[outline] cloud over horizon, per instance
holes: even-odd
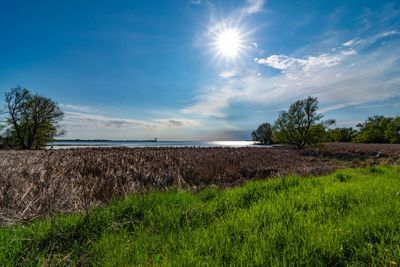
[[[82,132],[90,132],[92,136],[96,136],[95,132],[125,131],[125,136],[129,137],[129,132],[136,132],[143,133],[143,138],[147,137],[145,133],[148,129],[158,133],[163,130],[169,130],[173,131],[181,129],[196,129],[202,125],[200,121],[191,119],[175,117],[167,118],[158,118],[147,120],[139,120],[127,118],[116,117],[100,114],[98,109],[88,106],[84,106],[65,104],[61,104],[61,106],[64,111],[64,119],[61,126],[67,130],[67,136],[75,138]]]
[[[400,42],[397,29],[379,33],[370,37],[353,39],[335,47],[331,52],[320,51],[313,55],[307,55],[301,58],[278,54],[262,58],[255,58],[254,63],[279,71],[276,74],[269,72],[267,68],[262,76],[259,70],[254,66],[238,77],[226,77],[225,81],[213,85],[211,90],[205,90],[198,96],[193,104],[182,109],[183,113],[223,118],[229,115],[231,105],[242,102],[249,105],[264,106],[280,104],[287,104],[291,101],[311,95],[319,97],[324,112],[340,109],[353,105],[366,103],[400,96]]]

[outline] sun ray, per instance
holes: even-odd
[[[241,47],[241,42],[242,42],[240,34],[238,30],[233,28],[231,28],[223,31],[218,34],[216,40],[217,48],[219,53],[225,57],[232,58],[233,58],[237,57],[240,51]]]
[[[245,30],[245,27],[241,27],[236,23],[229,23],[223,20],[211,26],[210,25],[208,33],[210,40],[208,44],[210,48],[210,52],[214,54],[213,60],[219,61],[220,63],[224,62],[228,64],[240,64],[248,51],[251,49],[251,43],[248,38],[252,31]]]

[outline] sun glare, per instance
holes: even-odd
[[[210,25],[207,33],[209,40],[206,44],[209,48],[208,52],[212,52],[213,56],[212,60],[215,60],[220,63],[225,64],[241,64],[246,56],[247,52],[251,49],[249,37],[252,31],[246,30],[245,25],[240,25],[237,23],[232,22],[228,22],[221,20],[220,22],[214,25]]]
[[[243,38],[239,30],[235,28],[224,28],[216,33],[215,38],[215,42],[214,44],[217,51],[219,55],[227,59],[233,59],[237,57],[240,53],[243,47]]]
[[[232,29],[226,29],[217,34],[216,39],[216,44],[218,51],[219,54],[227,58],[233,58],[237,57],[240,51],[242,44],[241,36],[239,31],[236,29],[230,28]]]

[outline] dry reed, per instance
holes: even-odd
[[[340,167],[361,166],[383,163],[399,163],[400,155],[400,145],[376,145],[330,144],[322,148],[302,151],[288,148],[139,148],[90,148],[59,150],[22,151],[8,150],[0,151],[0,225],[10,225],[59,212],[74,212],[84,210],[92,206],[107,202],[111,199],[135,192],[140,192],[157,189],[166,190],[173,188],[183,188],[194,190],[213,184],[220,186],[230,186],[239,184],[246,180],[296,173],[301,175],[322,174],[330,172]]]

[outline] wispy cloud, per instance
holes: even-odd
[[[235,76],[236,76],[237,72],[236,74],[236,71],[232,70],[230,71],[224,71],[219,74],[219,77],[227,79],[227,78],[231,78]]]
[[[203,129],[202,124],[199,120],[184,118],[181,116],[174,116],[162,118],[154,118],[147,120],[142,120],[87,113],[67,111],[61,125],[66,131],[64,138],[103,139],[145,139],[157,137],[162,140],[187,140],[189,132],[191,139],[208,139],[205,132],[203,137],[195,134]]]
[[[233,12],[236,16],[238,15],[243,17],[251,15],[258,12],[262,11],[265,1],[266,0],[246,0],[246,4],[238,8]],[[211,5],[215,8],[215,4],[212,2],[214,1],[206,0],[190,0],[189,3],[193,5]]]
[[[194,5],[198,5],[203,4],[201,3],[205,1],[201,0],[190,0],[189,3]]]
[[[60,106],[63,110],[65,114],[63,125],[88,127],[93,128],[141,128],[145,129],[158,128],[166,128],[189,127],[201,126],[201,124],[198,120],[194,120],[185,118],[178,118],[174,117],[170,118],[158,118],[146,121],[127,118],[121,118],[104,115],[96,108],[90,106],[82,105],[64,104],[60,104]]]
[[[240,9],[240,13],[244,16],[245,16],[260,12],[264,6],[265,0],[247,0],[247,5]]]
[[[349,47],[353,47],[362,45],[363,46],[369,45],[374,43],[386,37],[397,36],[395,35],[400,35],[400,31],[396,30],[390,30],[388,31],[384,31],[376,34],[368,38],[360,39],[362,38],[354,38],[342,44],[342,46]]]
[[[295,68],[300,68],[304,71],[309,71],[313,68],[325,68],[334,66],[338,64],[346,57],[354,55],[357,53],[353,48],[349,50],[343,51],[335,53],[327,54],[323,54],[316,56],[308,56],[302,59],[296,58],[291,57],[283,55],[272,55],[266,58],[256,58],[255,60],[258,64],[262,64],[277,69],[281,70],[285,70]]]
[[[192,127],[199,126],[201,125],[200,121],[182,118],[173,118],[153,119],[148,121],[114,117],[96,114],[83,113],[79,112],[65,111],[65,118],[63,122],[64,125],[73,126],[80,126],[88,128],[138,128],[153,129],[151,128]]]
[[[336,127],[352,127],[357,126],[355,125],[365,122],[361,120],[349,120],[351,121],[345,120],[338,120],[340,121],[336,121],[335,126]]]
[[[95,108],[90,106],[77,105],[67,104],[60,104],[60,107],[64,110],[69,111],[82,112],[89,113],[93,112],[97,112],[99,111]]]
[[[214,3],[210,0],[190,0],[189,3],[190,4],[196,6],[200,6],[204,5],[210,8],[214,8],[215,7]]]
[[[242,103],[263,107],[273,105],[284,105],[296,99],[310,95],[318,96],[325,112],[343,108],[363,103],[400,96],[400,39],[392,38],[390,42],[383,43],[364,49],[360,45],[357,50],[350,45],[343,47],[338,43],[333,53],[315,53],[318,55],[307,55],[300,58],[287,55],[272,55],[268,57],[254,60],[257,63],[278,70],[278,74],[257,75],[258,71],[253,69],[239,76],[227,79],[222,83],[214,84],[211,89],[205,91],[197,97],[195,102],[181,111],[185,113],[193,113],[208,116],[223,117],[227,116],[233,104]],[[363,42],[376,42],[380,37],[397,36],[397,31],[383,31],[371,37],[356,40]]]
[[[113,128],[134,127],[149,128],[153,128],[156,126],[151,123],[143,121],[123,118],[118,118],[107,116],[95,114],[91,114],[76,112],[67,111],[65,114],[65,118],[63,123],[68,125],[89,127],[94,128]]]
[[[200,121],[196,120],[181,118],[168,118],[166,119],[154,119],[153,122],[154,123],[158,126],[155,127],[166,127],[171,128],[176,127],[174,128],[185,127],[194,127],[201,126],[201,125]]]
[[[320,112],[324,113],[327,112],[344,108],[361,104],[362,103],[364,103],[361,101],[356,101],[352,102],[348,102],[336,104],[324,107],[325,108],[320,109]]]

